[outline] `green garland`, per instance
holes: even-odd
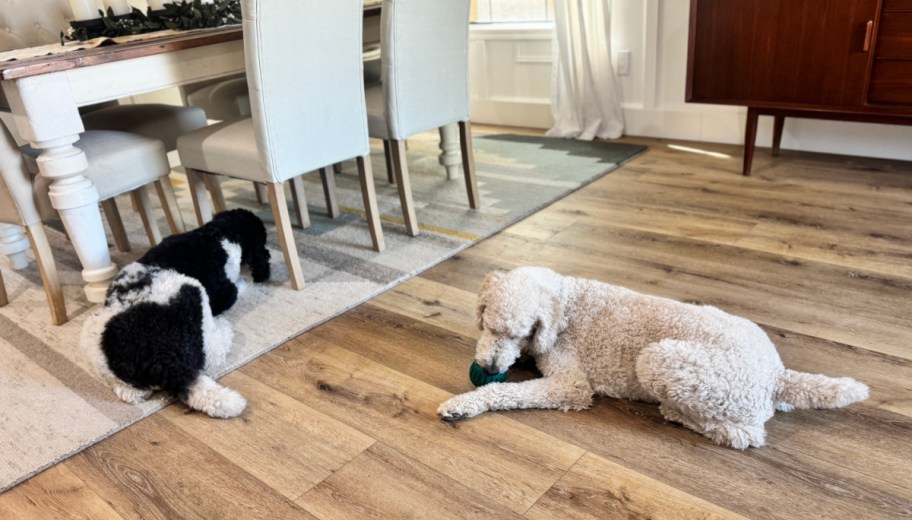
[[[140,34],[169,29],[174,30],[186,30],[217,27],[233,24],[240,24],[242,19],[240,4],[240,0],[216,0],[212,3],[203,4],[201,0],[180,0],[180,3],[164,3],[164,10],[145,13],[134,7],[130,14],[115,17],[109,7],[107,13],[100,11],[102,21],[98,25],[73,27],[66,33],[61,32],[61,44],[64,40],[83,41],[100,37],[114,37]]]

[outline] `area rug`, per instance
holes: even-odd
[[[379,255],[371,250],[354,163],[345,163],[336,181],[342,216],[334,220],[326,217],[319,176],[307,175],[306,189],[312,226],[294,230],[306,284],[301,292],[290,290],[269,207],[258,203],[250,182],[228,181],[222,184],[229,207],[246,207],[264,219],[270,232],[273,278],[270,284],[252,284],[225,316],[235,325],[235,347],[221,376],[288,340],[432,266],[607,173],[644,150],[642,146],[614,143],[573,141],[511,135],[475,137],[474,144],[482,209],[469,210],[463,180],[448,180],[438,161],[439,148],[436,131],[409,140],[408,160],[421,235],[411,238],[404,233],[396,188],[387,183],[382,149],[373,150],[373,167],[387,248]],[[0,258],[0,262],[11,304],[0,309],[0,451],[0,490],[6,489],[165,406],[169,401],[161,396],[136,407],[120,402],[103,382],[96,379],[77,347],[82,323],[93,306],[84,299],[79,262],[58,225],[47,230],[63,284],[70,321],[61,327],[52,327],[36,264],[13,272],[7,258]],[[112,259],[121,266],[141,256],[148,244],[138,217],[126,198],[118,201],[134,250],[120,254],[112,247]],[[186,223],[194,223],[191,201],[182,175],[172,175]],[[161,230],[168,229],[159,209]]]

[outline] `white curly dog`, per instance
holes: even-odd
[[[868,398],[868,386],[849,378],[835,378],[786,369],[765,332],[753,322],[709,306],[700,306],[642,294],[598,281],[562,276],[546,268],[522,267],[506,273],[494,271],[486,277],[478,297],[476,315],[481,334],[476,351],[476,362],[490,374],[503,373],[524,353],[531,354],[544,377],[516,383],[491,383],[443,402],[437,412],[446,421],[473,417],[486,411],[531,408],[584,409],[590,406],[594,394],[659,403],[662,415],[710,438],[716,443],[740,449],[763,446],[766,433],[764,424],[777,410],[789,411],[795,408],[837,408]]]

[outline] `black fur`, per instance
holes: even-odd
[[[142,390],[162,389],[186,402],[190,389],[206,365],[206,348],[203,331],[204,313],[210,311],[215,316],[230,308],[237,300],[237,285],[226,276],[226,264],[229,258],[222,244],[224,239],[241,247],[241,264],[248,266],[255,282],[267,281],[270,275],[269,252],[266,248],[266,231],[263,222],[250,211],[237,209],[218,214],[207,224],[195,230],[168,237],[133,264],[125,267],[112,282],[106,296],[105,308],[120,308],[102,327],[100,348],[105,357],[108,368],[115,376],[132,387]],[[188,281],[181,275],[198,280],[202,288]],[[210,309],[203,307],[207,294]],[[174,294],[155,293],[166,289]]]
[[[165,238],[159,245],[149,250],[138,262],[148,266],[168,268],[196,279],[206,288],[213,316],[220,314],[232,306],[237,298],[237,287],[225,275],[225,266],[227,255],[220,242],[224,239],[240,245],[242,252],[241,263],[249,268],[255,282],[267,281],[270,275],[269,252],[266,248],[266,231],[263,222],[250,211],[243,209],[234,209],[217,214],[209,223],[197,229]]]
[[[195,381],[205,362],[201,325],[202,319],[202,296],[199,286],[184,285],[176,295],[165,305],[149,302],[141,302],[133,305],[109,320],[102,335],[101,347],[111,371],[120,379],[134,387],[141,389],[161,389],[186,401],[188,388]]]

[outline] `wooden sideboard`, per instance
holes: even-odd
[[[750,174],[759,115],[774,116],[773,155],[778,155],[785,118],[790,117],[912,125],[912,0],[691,0],[686,100],[692,102],[748,106],[745,140],[743,174]]]

